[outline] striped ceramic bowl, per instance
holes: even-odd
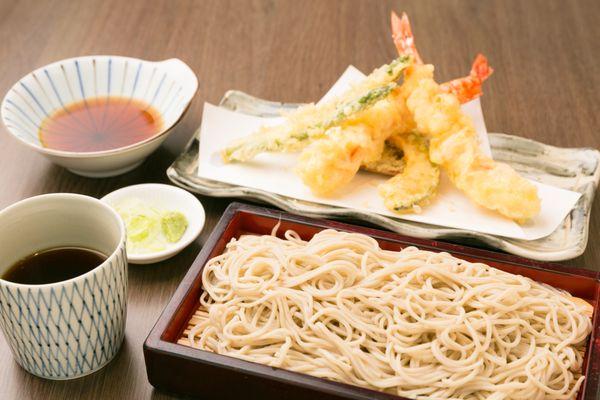
[[[26,145],[45,155],[54,162],[78,174],[93,177],[112,176],[126,172],[141,164],[148,155],[157,149],[186,111],[197,89],[198,82],[194,73],[185,63],[178,59],[153,62],[132,58],[116,56],[86,56],[59,61],[40,68],[25,76],[8,91],[0,107],[2,120],[10,134]],[[147,138],[126,146],[102,151],[78,152],[50,149],[41,143],[39,133],[43,121],[61,110],[68,111],[69,105],[88,99],[117,97],[141,101],[151,106],[162,118],[161,130]]]

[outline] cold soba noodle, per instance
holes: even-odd
[[[209,261],[203,272],[202,310],[192,320],[189,341],[195,347],[267,365],[414,398],[419,397],[475,399],[574,399],[584,379],[581,372],[586,338],[591,330],[591,305],[560,291],[520,276],[504,272],[480,263],[471,263],[444,253],[429,252],[410,247],[398,252],[381,250],[375,240],[365,235],[324,230],[306,243],[293,231],[285,232],[285,240],[272,236],[244,236],[229,243],[225,253]]]

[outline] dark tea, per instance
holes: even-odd
[[[50,116],[43,121],[38,132],[42,146],[50,149],[77,152],[90,152],[110,150],[134,144],[145,140],[160,132],[163,124],[161,116],[155,108],[143,101],[119,97],[105,97],[89,99],[70,104]]]
[[[10,268],[1,278],[15,283],[35,285],[54,283],[74,278],[87,272],[95,268],[105,261],[107,257],[103,254],[97,251],[86,248],[78,247],[60,247],[37,252],[19,261]]]

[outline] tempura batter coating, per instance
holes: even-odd
[[[413,116],[417,131],[430,138],[429,153],[431,161],[441,166],[447,171],[451,181],[473,201],[479,205],[498,212],[507,217],[519,222],[523,222],[536,216],[540,210],[540,200],[537,194],[537,189],[533,184],[522,177],[508,165],[497,162],[481,152],[476,132],[471,120],[461,111],[459,101],[455,95],[442,92],[439,85],[433,80],[433,65],[414,65],[406,72],[404,86],[411,90],[406,103]]]
[[[282,124],[273,126],[263,126],[257,132],[230,143],[221,153],[222,158],[225,162],[238,161],[247,161],[259,154],[265,152],[294,152],[303,149],[312,141],[323,137],[324,132],[330,127],[339,126],[390,95],[397,86],[396,82],[401,76],[405,68],[413,62],[409,55],[400,57],[388,64],[378,68],[360,82],[354,85],[340,96],[323,103],[305,105],[286,115],[286,122]]]
[[[301,153],[296,171],[304,183],[317,195],[331,195],[352,180],[362,164],[375,161],[381,156],[385,142],[395,131],[410,129],[413,125],[403,95],[401,88],[395,90],[388,98],[381,100],[371,107],[357,114],[341,126],[329,129],[323,137],[314,141]]]
[[[395,147],[388,138],[385,144],[383,150],[379,159],[372,161],[364,162],[361,168],[366,171],[389,176],[394,176],[402,172],[405,167],[405,161],[403,158],[402,150]]]
[[[327,132],[327,138],[313,142],[301,153],[296,171],[306,185],[316,194],[322,196],[328,196],[332,194],[339,188],[344,186],[354,177],[367,153],[371,141],[368,130],[365,126],[351,126],[344,130],[339,127],[330,128]]]
[[[390,139],[396,147],[402,149],[406,166],[403,171],[379,186],[379,193],[383,199],[386,207],[391,210],[398,211],[406,211],[413,210],[415,205],[424,205],[431,197],[435,192],[439,184],[439,168],[429,160],[428,150],[426,141],[421,135],[415,134],[405,134],[401,135],[393,135]]]

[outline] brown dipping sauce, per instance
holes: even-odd
[[[68,280],[84,274],[102,264],[107,258],[105,255],[95,250],[81,247],[60,247],[37,252],[19,261],[11,267],[2,275],[2,279],[16,283],[33,285],[37,285],[53,283]]]
[[[113,96],[89,99],[70,104],[53,114],[42,122],[38,134],[42,146],[50,149],[75,152],[90,152],[110,150],[138,143],[155,135],[162,129],[163,124],[161,116],[156,109],[143,101]]]

